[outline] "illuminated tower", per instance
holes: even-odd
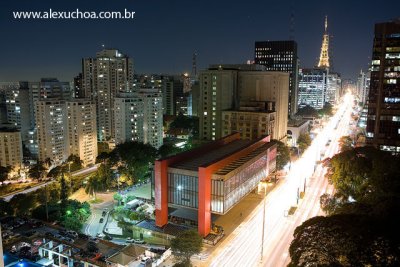
[[[329,60],[329,35],[327,30],[328,26],[327,15],[325,18],[325,31],[323,37],[323,41],[322,43],[320,57],[318,65],[319,68],[328,68],[330,67]]]

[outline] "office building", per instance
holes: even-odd
[[[118,144],[130,141],[144,142],[144,103],[143,99],[136,94],[132,93],[120,93],[114,100],[114,113],[115,143]]]
[[[272,102],[271,107],[269,111],[276,111],[275,121],[276,120],[275,130],[273,134],[274,138],[280,140],[286,137],[287,118],[288,114],[289,74],[282,72],[273,72],[265,71],[265,66],[255,65],[211,65],[209,69],[200,72],[200,88],[198,108],[200,139],[213,140],[223,137],[222,111],[229,110],[238,110],[241,102],[247,103],[252,102]]]
[[[104,49],[97,53],[95,58],[86,58],[82,60],[82,89],[83,87],[85,97],[90,99],[95,102],[96,106],[97,122],[97,135],[98,141],[111,141],[114,137],[114,116],[113,112],[114,104],[114,99],[119,93],[130,92],[133,88],[133,60],[116,49]]]
[[[273,103],[256,102],[245,106],[243,105],[237,110],[232,110],[222,111],[223,131],[223,136],[227,136],[237,131],[240,135],[241,139],[251,140],[261,138],[259,137],[267,135],[271,136],[271,139],[274,139],[276,120],[275,122],[276,112],[271,110],[265,106]]]
[[[267,71],[289,72],[289,93],[288,112],[289,116],[293,116],[297,111],[298,99],[298,82],[299,62],[297,52],[297,42],[290,40],[285,41],[263,41],[255,42],[255,64],[264,65]]]
[[[143,135],[144,142],[149,144],[158,149],[163,143],[163,110],[162,95],[159,89],[141,89],[139,92],[139,96],[143,103],[143,123],[144,137]]]
[[[400,153],[400,18],[391,22],[379,23],[375,25],[375,33],[373,46],[371,70],[370,87],[368,101],[368,114],[366,131],[367,139],[367,143],[376,147],[382,150],[390,151],[397,154]]]
[[[356,95],[358,96],[359,100],[362,104],[363,105],[367,103],[369,91],[370,81],[370,71],[366,72],[364,72],[361,70],[357,80],[357,90]]]
[[[34,127],[34,122],[31,121],[31,114],[32,112],[29,99],[29,88],[27,83],[19,82],[21,83],[15,83],[13,87],[9,87],[5,92],[5,100],[6,106],[7,122],[15,127],[20,130],[21,134],[22,141],[26,143],[29,139],[28,135],[29,136],[28,132]]]
[[[82,73],[79,73],[75,78],[74,76],[73,87],[73,97],[76,98],[85,98],[85,91],[84,91],[82,83],[83,83],[83,77]]]
[[[17,168],[21,166],[23,158],[22,151],[22,142],[21,135],[20,131],[14,128],[8,128],[4,127],[0,129],[0,166],[5,167],[9,166],[13,168]]]
[[[47,100],[40,100],[35,103],[35,110],[38,146],[38,160],[43,161],[47,158],[52,159],[55,166],[59,165],[65,161],[68,156],[67,131],[67,124],[65,119],[67,114],[65,101],[61,100],[49,99]]]
[[[308,105],[316,109],[322,109],[324,105],[325,101],[325,97],[327,85],[327,76],[328,71],[325,69],[314,68],[312,69],[300,69],[299,74],[300,77],[299,82],[299,108],[301,108]]]
[[[83,162],[83,166],[87,166],[96,163],[97,151],[97,141],[96,114],[95,105],[90,100],[84,99],[77,99],[75,100],[66,102],[68,138],[68,146],[67,155],[73,154],[80,157]]]
[[[325,96],[325,102],[327,102],[333,105],[337,104],[339,100],[340,96],[341,86],[342,86],[341,77],[339,73],[337,73],[329,71],[327,77],[327,84]]]
[[[269,173],[275,170],[276,160],[276,144],[270,141],[270,136],[265,136],[253,141],[239,139],[241,134],[235,133],[192,150],[164,159],[156,160],[155,165],[155,189],[156,225],[162,227],[168,224],[169,212],[169,207],[173,207],[178,210],[184,210],[187,215],[192,216],[192,220],[197,224],[199,234],[204,237],[210,233],[212,223],[212,215],[224,215],[244,197],[258,186],[259,181],[267,177]]]

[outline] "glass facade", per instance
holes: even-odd
[[[266,177],[269,171],[266,169],[268,160],[266,156],[264,156],[259,159],[245,168],[241,170],[228,179],[212,179],[211,211],[215,213],[225,213],[238,202],[246,195],[252,190],[256,187],[260,180]]]
[[[193,208],[198,208],[198,177],[180,174],[172,173],[168,173],[168,201],[169,203],[188,207]]]

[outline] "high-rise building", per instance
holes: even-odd
[[[84,92],[82,84],[83,82],[83,77],[82,73],[79,73],[75,78],[74,76],[73,86],[73,90],[74,98],[85,98],[85,90]]]
[[[364,72],[361,70],[357,80],[357,90],[356,94],[359,98],[359,100],[363,105],[367,103],[368,96],[370,83],[370,71],[366,72]]]
[[[130,141],[144,142],[144,132],[143,128],[144,124],[144,103],[143,99],[136,94],[132,93],[122,93],[114,99],[114,113],[115,143],[118,144]]]
[[[332,72],[329,71],[327,77],[327,84],[325,96],[325,100],[324,101],[329,103],[333,105],[335,104],[339,101],[341,88],[342,85],[340,73]]]
[[[19,130],[11,128],[0,128],[0,166],[6,167],[9,166],[14,168],[21,166],[23,157],[22,152],[22,145],[21,134]]]
[[[34,122],[31,121],[32,118],[31,115],[32,112],[29,100],[29,89],[27,83],[20,82],[22,83],[15,83],[15,86],[9,88],[5,91],[6,105],[7,122],[15,127],[20,130],[21,134],[22,141],[25,142],[29,139],[28,131],[34,127]]]
[[[297,111],[298,99],[298,84],[299,62],[297,54],[297,42],[290,40],[285,41],[263,41],[255,42],[255,64],[264,65],[267,71],[274,71],[287,72],[290,74],[289,79],[289,93],[288,112],[289,116],[294,115]]]
[[[400,153],[400,18],[391,22],[379,23],[375,25],[375,32],[372,55],[371,74],[370,87],[368,101],[368,114],[366,131],[367,133],[367,143],[375,146],[382,150],[386,150],[395,153]]]
[[[68,138],[68,146],[67,155],[73,154],[80,157],[84,166],[87,166],[95,163],[97,155],[97,143],[96,112],[94,103],[87,99],[77,99],[75,100],[66,102]]]
[[[163,110],[162,95],[159,89],[141,89],[139,92],[139,96],[143,102],[143,119],[144,139],[144,143],[147,143],[158,149],[163,143]]]
[[[256,102],[251,105],[243,105],[237,110],[232,110],[222,111],[223,129],[223,135],[226,136],[236,132],[240,133],[241,139],[250,140],[256,139],[268,135],[274,140],[274,136],[276,121],[275,122],[276,112],[274,111],[270,111],[266,106],[273,103]]]
[[[114,116],[113,112],[114,104],[114,99],[120,92],[130,92],[133,88],[133,60],[115,49],[104,49],[97,53],[95,58],[87,58],[82,60],[82,72],[83,76],[82,81],[82,89],[83,87],[85,97],[89,98],[94,101],[96,105],[97,123],[97,135],[98,141],[106,141],[114,139]]]
[[[48,158],[52,159],[54,165],[59,165],[67,159],[68,155],[67,135],[66,110],[66,105],[64,100],[47,99],[49,100],[40,100],[35,103],[36,111],[35,113],[37,130],[38,146],[39,153],[38,158],[41,162]]]
[[[325,95],[327,84],[327,76],[328,71],[325,69],[312,68],[314,69],[300,69],[299,74],[300,77],[299,82],[299,108],[301,108],[308,105],[316,109],[322,109],[324,105],[325,101]]]
[[[200,139],[215,140],[223,136],[222,111],[229,110],[238,110],[240,106],[240,102],[272,102],[270,111],[276,111],[276,126],[273,134],[275,139],[281,140],[286,137],[288,113],[289,74],[282,72],[275,72],[265,71],[265,67],[260,65],[211,65],[209,69],[200,72],[200,87],[199,104],[198,108]]]

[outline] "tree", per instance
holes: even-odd
[[[64,173],[62,173],[60,179],[60,195],[61,205],[62,209],[64,209],[67,203],[68,199],[69,192],[69,188],[66,182],[64,175]]]
[[[30,177],[31,177],[38,180],[43,177],[44,177],[44,174],[47,169],[42,161],[38,161],[37,163],[31,166],[28,173]]]
[[[190,130],[191,133],[195,136],[197,136],[199,129],[199,121],[198,117],[196,117],[184,116],[181,112],[170,125],[170,129],[185,129]]]
[[[79,170],[83,168],[83,162],[80,158],[80,157],[74,154],[69,155],[69,156],[64,164],[68,169],[69,172],[73,172]]]
[[[284,168],[290,160],[290,151],[287,145],[280,141],[275,140],[276,144],[277,142],[277,147],[276,166],[276,170],[280,170]]]
[[[47,169],[50,169],[51,165],[52,167],[53,161],[51,158],[48,157],[44,160],[43,165],[44,163],[47,167]]]
[[[396,225],[384,223],[369,216],[350,214],[344,214],[325,217],[322,216],[311,218],[295,229],[294,238],[289,248],[291,263],[287,266],[395,266],[399,266],[400,262],[400,249],[399,234],[392,235]]]
[[[174,155],[180,152],[181,150],[173,144],[163,144],[158,150],[158,152],[159,158],[163,158]]]
[[[122,194],[116,193],[113,195],[113,199],[117,201],[118,203],[119,206],[123,198],[121,195]]]
[[[10,173],[11,169],[11,167],[10,166],[4,167],[5,166],[0,166],[0,182],[3,182],[8,179],[8,174]]]
[[[339,143],[340,151],[342,152],[348,150],[349,150],[353,147],[352,146],[353,141],[350,136],[343,136],[339,139]]]
[[[2,199],[0,199],[0,217],[12,215],[13,214],[13,210],[9,202],[6,201]]]
[[[118,145],[111,153],[110,158],[110,162],[114,165],[118,165],[123,166],[122,173],[129,177],[132,181],[137,182],[146,179],[150,176],[150,166],[155,160],[157,156],[157,150],[149,144],[145,144],[137,142],[127,142]]]
[[[32,192],[30,193],[22,194],[24,193],[18,194],[13,196],[10,201],[9,204],[14,210],[14,214],[18,215],[19,216],[26,216],[30,214],[31,210],[37,206],[37,204],[36,195]]]
[[[176,238],[171,240],[171,246],[174,256],[187,266],[191,266],[190,259],[192,255],[200,253],[202,248],[202,238],[196,230],[187,230],[180,233]]]
[[[314,108],[308,105],[306,106],[297,110],[299,111],[296,114],[296,115],[301,116],[320,117],[318,111]]]
[[[298,147],[301,151],[302,152],[304,152],[306,148],[310,146],[311,144],[311,139],[308,133],[301,133],[299,136],[297,141]]]
[[[79,232],[82,228],[83,224],[89,217],[91,213],[90,206],[86,201],[82,203],[78,201],[74,200],[69,200],[66,206],[62,219],[62,224],[63,224],[65,228],[73,230]]]
[[[100,191],[103,187],[102,182],[97,178],[98,177],[94,175],[90,177],[86,185],[85,190],[86,193],[92,195],[96,200],[96,192]]]
[[[325,102],[325,103],[322,109],[318,111],[322,116],[326,115],[324,116],[332,116],[333,114],[333,108],[332,104],[328,103],[330,102]]]

